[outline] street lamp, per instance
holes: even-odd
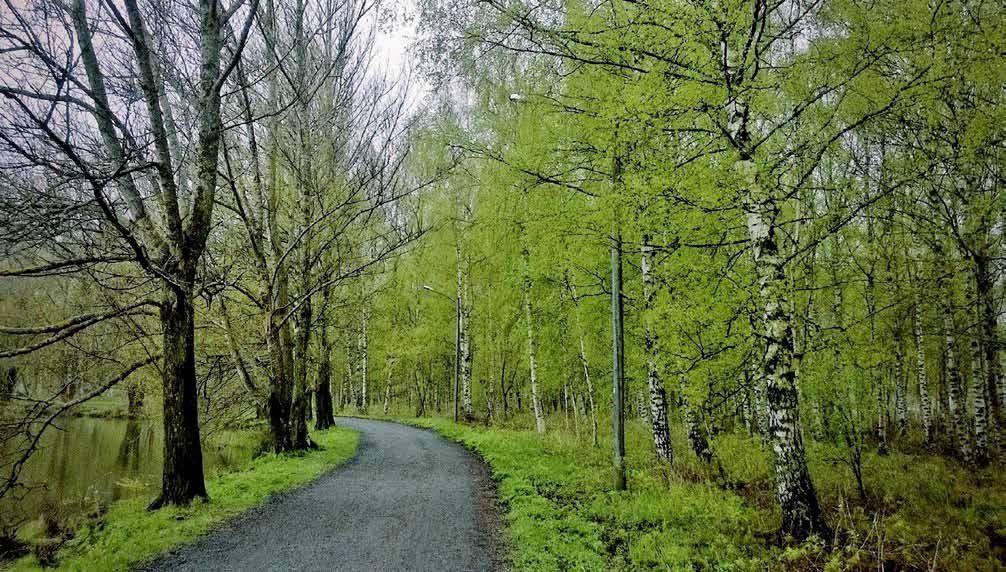
[[[612,233],[610,239],[611,265],[612,357],[613,398],[612,417],[614,437],[614,448],[615,490],[626,490],[624,427],[624,405],[625,389],[624,366],[624,316],[622,282],[622,245],[620,225],[620,216],[616,202],[615,209],[612,214]],[[616,147],[613,154],[612,177],[612,192],[618,192],[621,183],[622,159]],[[511,92],[508,98],[512,104],[520,104],[527,101],[527,96],[518,92]],[[617,145],[618,126],[616,122],[615,135]]]
[[[458,422],[459,396],[459,383],[460,357],[460,322],[461,316],[460,299],[448,295],[435,289],[428,285],[423,285],[421,289],[444,297],[451,301],[455,304],[455,319],[456,323],[455,336],[454,378],[454,396],[453,418],[454,422]]]

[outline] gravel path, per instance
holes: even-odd
[[[483,571],[500,569],[500,547],[496,540],[499,523],[491,481],[484,463],[469,452],[430,431],[387,422],[339,417],[336,424],[361,432],[357,456],[308,485],[280,495],[191,544],[178,548],[153,562],[143,570],[256,571],[273,570],[418,571]]]

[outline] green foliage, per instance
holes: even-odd
[[[186,507],[172,507],[148,512],[145,507],[149,499],[131,499],[115,503],[106,514],[77,532],[74,538],[65,544],[54,557],[59,570],[124,571],[129,570],[171,548],[205,534],[226,520],[234,517],[263,502],[272,494],[302,485],[350,458],[356,449],[359,435],[346,429],[334,428],[311,435],[321,448],[307,453],[279,455],[268,454],[254,460],[242,469],[209,478],[206,483],[210,502],[196,501]],[[17,561],[10,570],[17,571],[38,570],[38,562],[32,555]]]

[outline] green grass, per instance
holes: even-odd
[[[263,502],[272,494],[307,483],[331,468],[349,459],[356,450],[359,435],[346,429],[335,428],[311,434],[321,449],[301,454],[278,455],[270,454],[255,459],[242,469],[208,478],[206,484],[211,501],[207,502],[197,501],[187,507],[171,507],[156,511],[148,511],[144,508],[150,499],[133,499],[114,503],[104,516],[79,530],[59,551],[57,570],[90,571],[125,571],[153,558],[162,552],[206,533],[221,523]],[[12,571],[39,570],[39,565],[35,556],[26,556],[13,564]]]
[[[602,431],[600,448],[591,447],[589,435],[576,436],[562,428],[562,419],[553,419],[545,437],[522,428],[530,425],[511,420],[509,428],[464,425],[437,418],[406,419],[406,423],[431,428],[479,453],[492,468],[506,515],[510,565],[516,570],[724,570],[1000,570],[1006,568],[1002,539],[1006,538],[1006,482],[995,468],[975,472],[935,455],[896,453],[881,457],[870,451],[864,457],[867,499],[859,499],[849,467],[834,460],[843,453],[828,445],[812,443],[808,452],[810,467],[827,518],[837,532],[835,548],[828,550],[820,540],[786,546],[776,535],[781,518],[774,501],[770,454],[758,439],[742,434],[723,434],[714,441],[717,462],[706,467],[689,452],[681,427],[676,427],[673,436],[677,457],[673,469],[660,464],[652,453],[647,426],[635,421],[627,426],[629,492],[611,491],[610,433]]]
[[[671,471],[637,462],[629,466],[629,492],[611,492],[612,476],[608,448],[595,448],[569,434],[555,431],[543,437],[528,431],[470,427],[439,419],[408,419],[409,424],[430,428],[476,451],[492,467],[501,502],[505,503],[510,565],[517,570],[616,570],[639,569],[678,570],[763,570],[766,555],[772,556],[770,548],[757,538],[759,516],[739,496],[705,483],[691,482]]]

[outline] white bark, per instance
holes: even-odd
[[[657,360],[658,353],[656,328],[654,327],[653,312],[653,303],[656,297],[651,269],[653,248],[649,241],[649,237],[644,235],[641,250],[641,265],[644,306],[644,344],[646,352],[647,379],[650,398],[649,402],[651,426],[655,452],[657,457],[671,463],[673,456],[667,412],[666,392],[658,371]]]
[[[457,301],[459,309],[459,330],[460,364],[462,415],[469,420],[473,415],[472,394],[472,366],[470,308],[467,261],[462,250],[459,237],[456,244],[457,262]]]
[[[982,355],[980,343],[977,336],[973,336],[970,343],[971,351],[971,368],[970,375],[971,381],[970,385],[974,412],[975,456],[975,461],[981,464],[986,464],[988,460],[988,420],[984,372],[982,366]]]
[[[694,409],[690,402],[686,388],[687,382],[685,375],[683,373],[679,378],[680,384],[681,406],[681,411],[686,430],[686,435],[690,447],[699,459],[705,463],[710,463],[712,460],[712,453],[701,427],[696,418]]]
[[[366,410],[368,406],[368,379],[369,375],[368,368],[368,356],[369,338],[368,331],[369,313],[365,307],[362,313],[361,328],[359,336],[360,366],[360,408]]]
[[[573,413],[574,431],[578,438],[580,434],[580,427],[579,418],[581,413],[577,402],[576,393],[575,389],[570,389],[570,397],[571,405]]]
[[[926,443],[932,441],[932,417],[925,358],[925,351],[922,327],[922,312],[921,305],[916,302],[914,311],[913,326],[916,354],[916,370],[920,399],[920,405],[923,429]]]
[[[971,454],[968,431],[965,430],[964,411],[962,396],[961,380],[957,355],[956,340],[953,321],[948,308],[944,315],[945,341],[945,361],[947,380],[947,401],[950,417],[952,432],[958,452],[964,462],[971,462]]]
[[[571,427],[571,423],[569,415],[570,414],[569,397],[569,386],[567,382],[563,384],[562,402],[562,406],[564,426],[565,430],[569,431]]]
[[[762,314],[758,323],[759,335],[765,343],[760,373],[765,377],[769,427],[769,440],[774,453],[776,495],[783,513],[783,532],[802,537],[814,533],[826,533],[828,528],[823,519],[807,466],[800,425],[794,349],[793,320],[790,305],[784,290],[787,284],[784,259],[778,242],[776,224],[780,214],[780,205],[777,199],[763,187],[757,167],[753,160],[743,158],[734,165],[744,186],[744,209],[747,214],[748,235],[752,246]]]
[[[520,229],[522,240],[522,254],[523,274],[522,287],[525,323],[526,328],[532,404],[537,432],[542,435],[546,429],[539,392],[537,365],[536,359],[533,314],[531,295],[532,281],[530,271],[530,253],[528,243],[526,224],[522,224]]]
[[[579,305],[575,287],[571,285],[570,292],[574,306],[574,317],[577,331],[578,343],[578,354],[583,373],[586,386],[592,434],[592,442],[594,446],[598,446],[598,430],[596,410],[594,398],[594,390],[590,374],[589,362],[586,354],[583,330],[579,312]]]
[[[579,341],[579,356],[584,375],[585,383],[586,383],[592,434],[592,442],[596,447],[598,444],[598,428],[596,410],[594,398],[594,390],[589,370],[589,364],[586,355],[584,341],[581,334]]]

